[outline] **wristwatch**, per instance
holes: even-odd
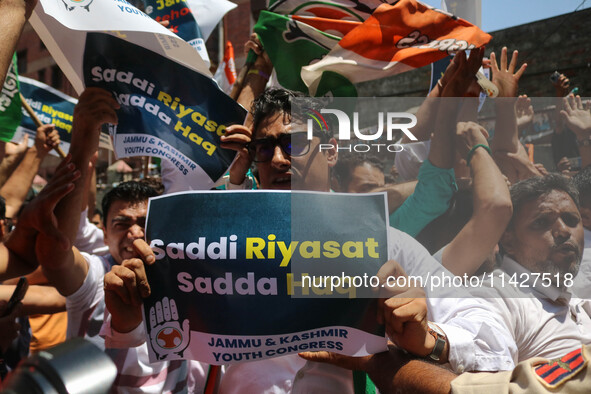
[[[435,345],[432,351],[428,356],[431,359],[435,361],[439,361],[444,349],[447,342],[447,338],[443,332],[438,326],[431,322],[428,322],[428,331],[435,339]]]

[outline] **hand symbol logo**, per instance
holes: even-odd
[[[189,320],[185,319],[181,326],[175,301],[165,296],[161,301],[156,302],[155,306],[150,309],[149,317],[151,345],[159,360],[163,360],[174,354],[183,357],[183,352],[189,346],[190,337]]]

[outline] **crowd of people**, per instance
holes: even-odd
[[[188,188],[170,175],[170,164],[162,162],[162,179],[141,179],[118,184],[101,199],[101,229],[88,219],[94,216],[93,172],[102,124],[117,124],[120,106],[109,91],[89,87],[81,94],[74,115],[70,151],[40,192],[32,197],[29,191],[45,155],[60,142],[52,125],[39,127],[34,145],[0,143],[0,229],[3,241],[0,245],[0,341],[2,378],[31,352],[42,351],[73,337],[86,337],[110,356],[118,368],[113,392],[332,393],[368,392],[373,384],[381,392],[471,393],[476,392],[589,392],[591,388],[591,289],[591,224],[591,113],[588,102],[568,93],[566,76],[555,80],[558,98],[553,141],[558,172],[550,172],[532,161],[519,139],[519,131],[534,115],[527,96],[519,96],[518,83],[527,66],[519,64],[517,51],[485,54],[484,48],[458,53],[416,113],[415,143],[404,137],[398,142],[405,148],[394,157],[340,151],[332,129],[315,134],[298,153],[286,137],[306,120],[292,112],[292,102],[304,95],[279,88],[265,88],[273,66],[255,36],[246,45],[258,55],[236,101],[249,110],[245,124],[228,126],[221,145],[237,154],[224,183],[227,190],[251,189],[251,170],[259,189],[355,193],[386,192],[389,210],[388,257],[379,273],[403,275],[479,276],[497,282],[477,289],[467,287],[453,290],[407,287],[378,300],[377,322],[384,324],[389,343],[389,351],[365,357],[352,357],[324,351],[302,353],[222,367],[212,380],[209,365],[193,360],[149,362],[141,302],[152,292],[144,267],[158,263],[144,236],[148,198]],[[36,1],[0,1],[0,26],[5,35],[0,46],[0,81],[5,77],[18,37]],[[483,64],[490,69],[501,99],[495,101],[496,123],[493,137],[478,123],[476,74]],[[7,304],[19,277],[27,275],[30,286],[22,302],[10,311]],[[582,170],[575,171],[564,158],[580,156]],[[331,147],[319,150],[320,143]]]

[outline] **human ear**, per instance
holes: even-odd
[[[337,148],[338,144],[335,138],[331,138],[328,143],[332,146],[332,147],[326,150],[322,150],[325,152],[327,161],[329,168],[331,168],[335,166],[337,162],[338,158],[338,153]]]
[[[515,234],[513,230],[507,229],[502,235],[499,243],[505,253],[506,253],[512,256],[515,249]]]
[[[580,210],[583,225],[587,230],[591,229],[591,208],[581,207]]]

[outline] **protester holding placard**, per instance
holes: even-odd
[[[294,186],[315,190],[328,191],[331,186],[327,170],[337,162],[336,150],[315,154],[315,147],[301,157],[291,157],[285,145],[278,146],[280,136],[290,132],[290,107],[291,93],[280,90],[272,90],[264,94],[255,102],[253,121],[255,129],[250,159],[256,158],[262,188],[282,189]],[[427,303],[420,299],[409,299],[407,316],[402,310],[397,311],[407,317],[409,326],[401,331],[387,331],[411,352],[421,356],[432,354],[435,342],[434,338],[427,330],[427,304],[429,305],[429,317],[444,324],[438,324],[447,336],[444,347],[438,350],[436,357],[447,361],[447,357],[454,367],[460,368],[453,359],[458,353],[453,349],[479,346],[467,340],[481,328],[479,324],[466,324],[464,320],[470,315],[470,321],[478,322],[494,332],[498,323],[488,320],[489,312],[467,298],[463,299],[426,298]],[[321,389],[350,390],[351,377],[343,376],[340,370],[328,370],[313,364],[305,367],[294,381],[286,376],[304,366],[294,355],[280,358],[235,365],[228,368],[222,381],[221,390],[225,392],[260,392],[272,386],[288,388],[293,384],[301,393]],[[433,274],[441,273],[446,276],[445,269],[429,256],[427,252],[409,236],[390,228],[390,247],[389,258],[398,261],[409,275],[422,275],[429,271]],[[106,286],[116,299],[128,291],[124,289],[124,281],[135,277],[135,283],[144,283],[145,279],[143,272],[137,265],[140,260],[131,260],[123,265],[134,265],[134,269],[123,272],[117,269],[108,274],[105,279]],[[129,304],[127,312],[119,311],[113,317],[112,324],[125,322],[125,331],[136,328],[140,323],[137,304],[122,300],[115,305]],[[485,345],[480,349],[471,351],[476,353],[481,352],[488,354],[487,360],[496,359],[500,368],[509,361],[503,349],[499,354]],[[461,318],[445,315],[445,311],[450,309],[448,303],[455,305],[462,304],[465,315]],[[410,341],[409,334],[414,331],[409,327],[421,327],[425,334],[422,344]],[[154,259],[145,244],[138,240],[133,244],[144,253],[142,259],[150,264]],[[479,369],[485,368],[477,359],[467,366],[461,364],[461,368]],[[394,302],[385,304],[385,309],[391,313],[402,306]],[[243,141],[250,136],[250,130],[245,130],[233,141]],[[321,137],[315,136],[309,144],[318,145]],[[115,339],[120,337],[113,331],[107,330]],[[138,300],[145,294],[131,296]],[[130,316],[138,316],[133,324]],[[132,337],[139,338],[136,332]],[[310,168],[310,172],[302,171]],[[247,384],[246,376],[250,377]],[[271,369],[274,373],[268,374]]]

